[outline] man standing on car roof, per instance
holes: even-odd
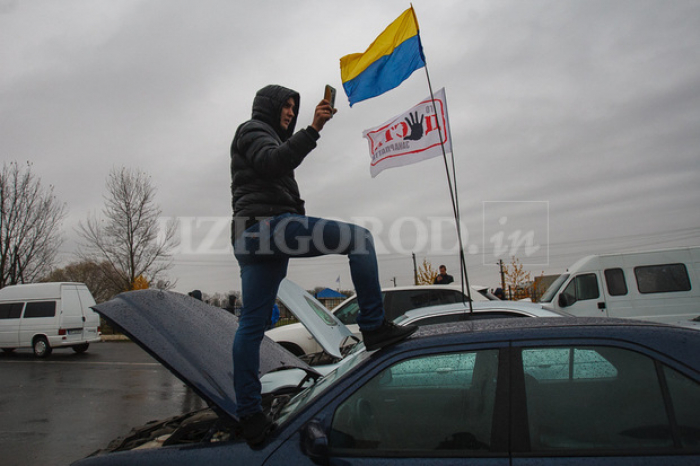
[[[294,134],[301,97],[297,92],[277,85],[269,85],[258,91],[253,102],[252,118],[238,127],[231,146],[232,201],[233,208],[232,237],[235,255],[241,270],[243,306],[233,346],[234,380],[238,416],[241,422],[243,435],[250,445],[260,444],[272,427],[272,421],[262,412],[259,370],[260,346],[280,284],[286,275],[289,258],[314,257],[327,254],[348,255],[352,278],[361,311],[357,319],[367,350],[374,350],[400,341],[413,333],[417,327],[399,327],[385,320],[375,252],[371,232],[357,225],[305,216],[305,208],[293,172],[315,147],[324,126],[337,111],[324,99],[316,107],[311,125]]]

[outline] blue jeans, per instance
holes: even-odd
[[[261,385],[259,377],[260,346],[265,331],[268,326],[280,283],[286,276],[289,258],[316,257],[329,254],[348,255],[352,280],[355,288],[360,309],[357,322],[361,330],[370,330],[380,327],[384,318],[383,301],[379,282],[377,260],[371,233],[366,229],[352,224],[292,214],[284,214],[263,220],[246,230],[234,242],[234,251],[241,270],[243,305],[233,346],[234,385],[238,418],[261,411]]]

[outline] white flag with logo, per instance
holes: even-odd
[[[370,167],[371,176],[375,177],[384,169],[411,164],[442,155],[441,142],[444,142],[445,152],[452,152],[449,130],[445,92],[443,87],[434,96],[434,102],[428,97],[403,114],[399,115],[379,126],[364,131],[363,135],[368,141],[371,160]]]

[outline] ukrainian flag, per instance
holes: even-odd
[[[385,29],[369,47],[365,52],[347,55],[340,59],[341,77],[344,89],[351,106],[357,102],[378,96],[398,86],[416,70],[425,66],[425,59],[420,40],[418,23],[413,8],[410,7]]]

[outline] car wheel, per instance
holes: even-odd
[[[15,348],[2,348],[2,351],[6,353],[11,353],[15,351]]]
[[[34,338],[33,346],[33,350],[36,357],[41,358],[45,358],[51,355],[52,349],[48,342],[46,338],[42,336]]]
[[[73,351],[76,353],[83,353],[88,350],[89,344],[90,343],[83,343],[85,344],[76,345],[72,347]]]
[[[305,352],[297,345],[293,343],[287,342],[278,342],[281,346],[289,351],[296,356],[301,356],[305,354]]]

